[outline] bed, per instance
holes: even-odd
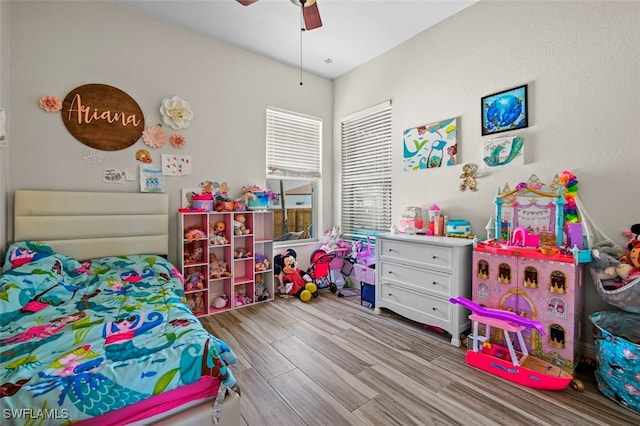
[[[181,272],[165,258],[168,252],[168,195],[150,194],[17,190],[14,199],[14,242],[7,249],[0,278],[0,394],[4,410],[2,424],[61,424],[66,423],[110,425],[135,424],[240,424],[239,399],[235,378],[229,366],[238,361],[232,349],[223,341],[208,333],[185,305]]]

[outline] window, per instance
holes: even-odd
[[[267,188],[278,195],[269,208],[274,212],[274,241],[282,241],[316,238],[314,226],[317,221],[318,182],[321,177],[321,163],[322,119],[275,108],[267,108],[266,162]]]
[[[391,102],[388,101],[343,118],[341,124],[342,152],[342,212],[341,229],[345,239],[354,239],[367,235],[374,235],[379,232],[389,230],[391,223],[391,174],[392,170],[391,147]]]

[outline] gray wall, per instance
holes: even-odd
[[[194,188],[203,180],[226,181],[238,195],[243,185],[265,184],[265,108],[271,106],[320,117],[324,120],[324,156],[332,157],[332,81],[306,74],[303,87],[299,85],[299,70],[184,30],[110,2],[11,1],[2,3],[5,19],[2,26],[3,41],[7,36],[10,50],[1,70],[11,78],[2,86],[10,121],[10,148],[2,151],[3,173],[8,160],[9,177],[2,192],[10,216],[13,190],[29,188],[139,192],[139,182],[128,182],[123,185],[101,183],[103,168],[137,167],[135,150],[146,147],[141,140],[126,150],[107,152],[101,164],[92,164],[82,159],[86,148],[65,129],[59,114],[49,114],[39,108],[38,101],[42,95],[55,95],[62,99],[75,87],[90,83],[108,84],[125,91],[138,102],[147,120],[160,118],[160,102],[164,97],[179,96],[191,103],[194,115],[191,126],[182,132],[188,140],[185,148],[177,151],[168,145],[160,149],[150,149],[155,161],[160,161],[160,153],[190,154],[193,159],[193,175],[165,178],[172,212],[180,206],[181,188]],[[332,223],[332,164],[326,161],[323,172],[326,180],[323,219]],[[177,253],[177,215],[170,222],[171,241],[170,259],[175,261]],[[6,238],[11,241],[12,222],[10,218]]]
[[[494,212],[493,201],[498,189],[508,183],[513,187],[534,173],[545,182],[550,182],[556,174],[568,168],[579,178],[579,197],[597,225],[619,245],[626,241],[620,231],[640,221],[640,201],[636,189],[640,176],[638,145],[640,100],[640,3],[635,1],[494,1],[482,0],[334,82],[334,139],[336,160],[340,150],[340,118],[387,99],[393,102],[394,167],[393,178],[393,216],[397,224],[405,206],[438,204],[450,218],[464,218],[471,221],[474,234],[485,235],[485,226]],[[481,137],[480,97],[523,84],[529,84],[529,127],[514,133],[525,137],[525,166],[481,169],[478,175],[478,192],[458,192],[463,163],[482,163],[482,142],[493,137]],[[458,116],[459,166],[413,172],[402,172],[402,132],[406,129]],[[589,277],[586,281],[586,312],[612,308],[597,296]],[[583,335],[591,342],[590,323],[584,316]],[[340,218],[340,207],[334,205],[334,216]]]

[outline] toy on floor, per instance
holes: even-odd
[[[282,274],[282,284],[281,293],[298,296],[303,302],[307,302],[313,297],[317,297],[318,293],[317,286],[312,282],[312,278],[306,273],[299,269],[297,261],[297,253],[292,249],[288,249],[283,254],[274,256],[274,271],[276,275]]]
[[[203,289],[205,285],[205,276],[200,270],[195,267],[191,266],[186,268],[185,287],[185,291],[190,291],[194,290]]]
[[[533,356],[528,351],[522,332],[528,328],[541,334],[545,334],[541,323],[506,310],[486,308],[462,296],[457,297],[449,299],[451,303],[459,304],[473,312],[469,317],[473,324],[472,333],[467,337],[473,341],[473,347],[466,352],[466,362],[470,365],[502,378],[521,385],[533,388],[549,390],[561,390],[565,388],[571,383],[576,390],[583,390],[582,382],[573,379],[573,375],[562,368],[554,364]],[[507,347],[485,342],[485,338],[479,334],[479,324],[485,324],[485,334],[489,336],[491,328],[502,329]],[[520,351],[515,351],[514,342],[519,343]],[[515,333],[514,341],[509,333]]]

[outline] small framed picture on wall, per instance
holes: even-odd
[[[528,127],[528,112],[527,85],[522,85],[511,89],[485,96],[481,98],[481,108],[482,136],[504,132]]]

